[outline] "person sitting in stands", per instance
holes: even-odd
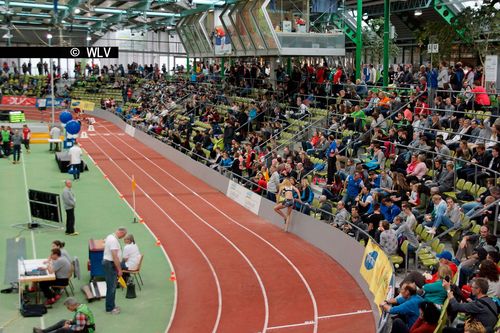
[[[433,333],[437,326],[439,320],[440,314],[440,310],[436,306],[436,305],[430,302],[424,301],[418,305],[420,313],[419,317],[413,325],[409,330],[404,321],[399,318],[395,319],[393,322],[391,333]]]
[[[441,253],[436,255],[436,256],[439,260],[439,264],[442,265],[447,265],[450,269],[452,273],[451,279],[452,278],[453,278],[455,274],[456,274],[458,270],[457,265],[451,260],[453,260],[453,256],[451,252],[446,250]],[[440,278],[439,273],[440,272],[436,272],[432,275],[425,273],[423,274],[426,279],[425,282],[428,283],[432,283],[436,281]]]
[[[472,285],[472,294],[475,299],[465,303],[460,303],[454,296],[454,294],[451,290],[449,282],[443,280],[443,287],[448,291],[449,309],[452,313],[462,312],[470,316],[470,318],[478,321],[485,327],[487,332],[493,332],[494,327],[497,322],[497,305],[487,294],[489,288],[488,281],[483,278],[474,278]],[[464,327],[459,325],[456,327],[448,327],[444,328],[443,333],[455,333],[464,332]]]
[[[405,324],[408,329],[412,327],[415,322],[416,322],[420,315],[419,304],[423,302],[422,296],[417,295],[416,285],[412,283],[404,283],[401,288],[399,296],[395,298],[385,301],[381,306],[383,310],[393,315],[398,315],[401,320]],[[398,332],[397,330],[392,332]]]
[[[447,279],[451,280],[453,276],[453,273],[450,267],[446,264],[440,264],[438,270],[438,279],[434,282],[425,284],[422,289],[424,290],[424,300],[431,302],[438,305],[442,305],[447,297],[447,293],[443,286],[442,281]]]

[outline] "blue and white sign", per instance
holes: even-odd
[[[37,98],[36,103],[36,107],[40,108],[43,107],[52,107],[52,98]],[[62,98],[55,98],[54,101],[54,107],[66,107],[69,103],[70,99]]]

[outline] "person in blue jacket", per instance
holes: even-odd
[[[295,202],[296,209],[303,212],[304,214],[309,215],[311,207],[314,197],[314,193],[312,189],[309,184],[309,181],[305,178],[304,177],[301,181],[301,192],[300,190],[301,198],[301,202]]]
[[[437,69],[432,67],[432,64],[429,64],[428,70],[427,73],[427,79],[428,99],[428,103],[431,108],[434,108],[435,104],[434,105],[434,100],[438,86],[438,76],[439,74]]]
[[[399,296],[393,299],[386,301],[380,305],[384,311],[388,312],[392,315],[398,315],[398,317],[404,321],[409,330],[417,320],[420,314],[419,308],[419,304],[424,301],[421,296],[417,295],[417,291],[415,283],[404,283],[401,288]]]
[[[390,223],[393,223],[395,217],[399,215],[401,213],[401,209],[396,205],[394,204],[390,198],[384,198],[382,201],[382,205],[380,206],[381,210],[381,212],[386,220]]]
[[[349,206],[356,203],[356,199],[364,185],[360,172],[355,172],[354,175],[349,175],[345,181],[344,187],[345,191],[344,196],[342,200],[346,206]]]

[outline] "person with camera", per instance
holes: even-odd
[[[489,297],[487,295],[489,287],[487,278],[475,278],[472,283],[472,299],[463,299],[464,297],[459,294],[457,295],[458,291],[451,288],[449,281],[443,280],[443,286],[447,291],[449,302],[449,309],[453,315],[461,311],[462,312],[481,323],[486,329],[488,333],[492,332],[497,322],[498,311],[496,303]],[[457,327],[446,327],[443,331],[443,333],[460,333],[464,332],[464,326],[459,324]],[[459,296],[463,302],[458,301],[456,296]]]

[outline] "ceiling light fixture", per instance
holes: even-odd
[[[81,9],[79,8],[75,8],[74,10],[74,14],[80,14],[81,13]]]
[[[422,11],[423,10],[418,9],[416,11],[415,9],[414,15],[417,16],[421,16],[423,14]]]
[[[7,39],[9,39],[13,37],[13,35],[9,32],[5,33],[2,37],[2,38]]]
[[[86,39],[87,41],[91,41],[93,39],[89,36],[87,36]]]
[[[51,33],[47,33],[46,38],[48,39],[52,39],[53,37]]]

